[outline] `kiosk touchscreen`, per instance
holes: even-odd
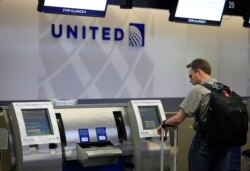
[[[22,112],[23,117],[26,129],[26,132],[27,136],[36,136],[51,135],[53,134],[53,130],[52,132],[50,121],[48,117],[48,113],[47,109],[24,109],[26,110],[21,110]]]
[[[140,138],[149,137],[157,137],[159,136],[156,131],[156,129],[166,117],[165,116],[164,110],[162,104],[160,100],[132,100],[130,103],[130,111],[135,117],[136,124],[135,122],[134,125],[137,125],[137,128],[139,132],[139,136]]]
[[[138,107],[140,116],[142,123],[143,130],[150,130],[155,128],[159,126],[161,122],[160,121],[159,115],[158,108],[157,106],[140,106]]]

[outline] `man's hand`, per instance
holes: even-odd
[[[157,128],[157,132],[160,136],[161,134],[162,129],[165,129],[164,130],[167,135],[168,129],[169,128],[165,127],[163,128],[162,125],[164,125],[166,121],[162,121],[164,122]]]

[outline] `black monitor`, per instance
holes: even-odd
[[[243,26],[246,27],[250,28],[250,17],[246,17],[244,20]]]
[[[225,4],[226,0],[175,0],[172,5],[172,9],[170,9],[170,15],[169,20],[175,22],[204,25],[220,26],[223,14]]]
[[[107,5],[107,0],[39,0],[38,8],[38,11],[47,13],[64,14],[71,15],[86,16],[101,17],[105,17]]]
[[[48,110],[46,109],[23,109],[21,110],[23,117],[27,136],[35,136],[52,135],[53,133],[53,131],[51,127],[51,123],[48,116]]]
[[[249,28],[250,28],[250,0],[244,0],[243,3],[243,21],[244,19],[243,26]]]

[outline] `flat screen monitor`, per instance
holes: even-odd
[[[169,20],[172,21],[177,22],[194,24],[205,25],[211,25],[218,26],[221,24],[225,3],[226,0],[176,0],[176,4],[173,5],[173,9],[171,10],[170,11],[170,15]]]
[[[22,112],[23,117],[26,130],[27,136],[39,136],[48,135],[52,135],[53,133],[48,115],[48,110],[46,109],[23,109]]]
[[[71,15],[88,16],[101,17],[105,17],[107,5],[107,0],[39,0],[38,9],[38,11],[47,13],[64,14]]]
[[[157,106],[140,106],[138,107],[142,123],[142,125],[144,130],[149,130],[157,128],[161,123],[160,120],[159,115],[160,117],[159,111]]]

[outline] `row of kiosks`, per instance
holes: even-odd
[[[0,171],[28,171],[32,170],[41,171],[90,171],[94,170],[123,171],[145,171],[160,170],[161,144],[160,138],[156,131],[156,129],[165,118],[165,113],[160,100],[132,100],[127,103],[117,104],[80,104],[69,106],[57,106],[50,102],[14,102],[6,107],[2,107],[0,111]],[[164,171],[172,170],[172,165],[170,151],[170,142],[169,137],[164,146]]]

